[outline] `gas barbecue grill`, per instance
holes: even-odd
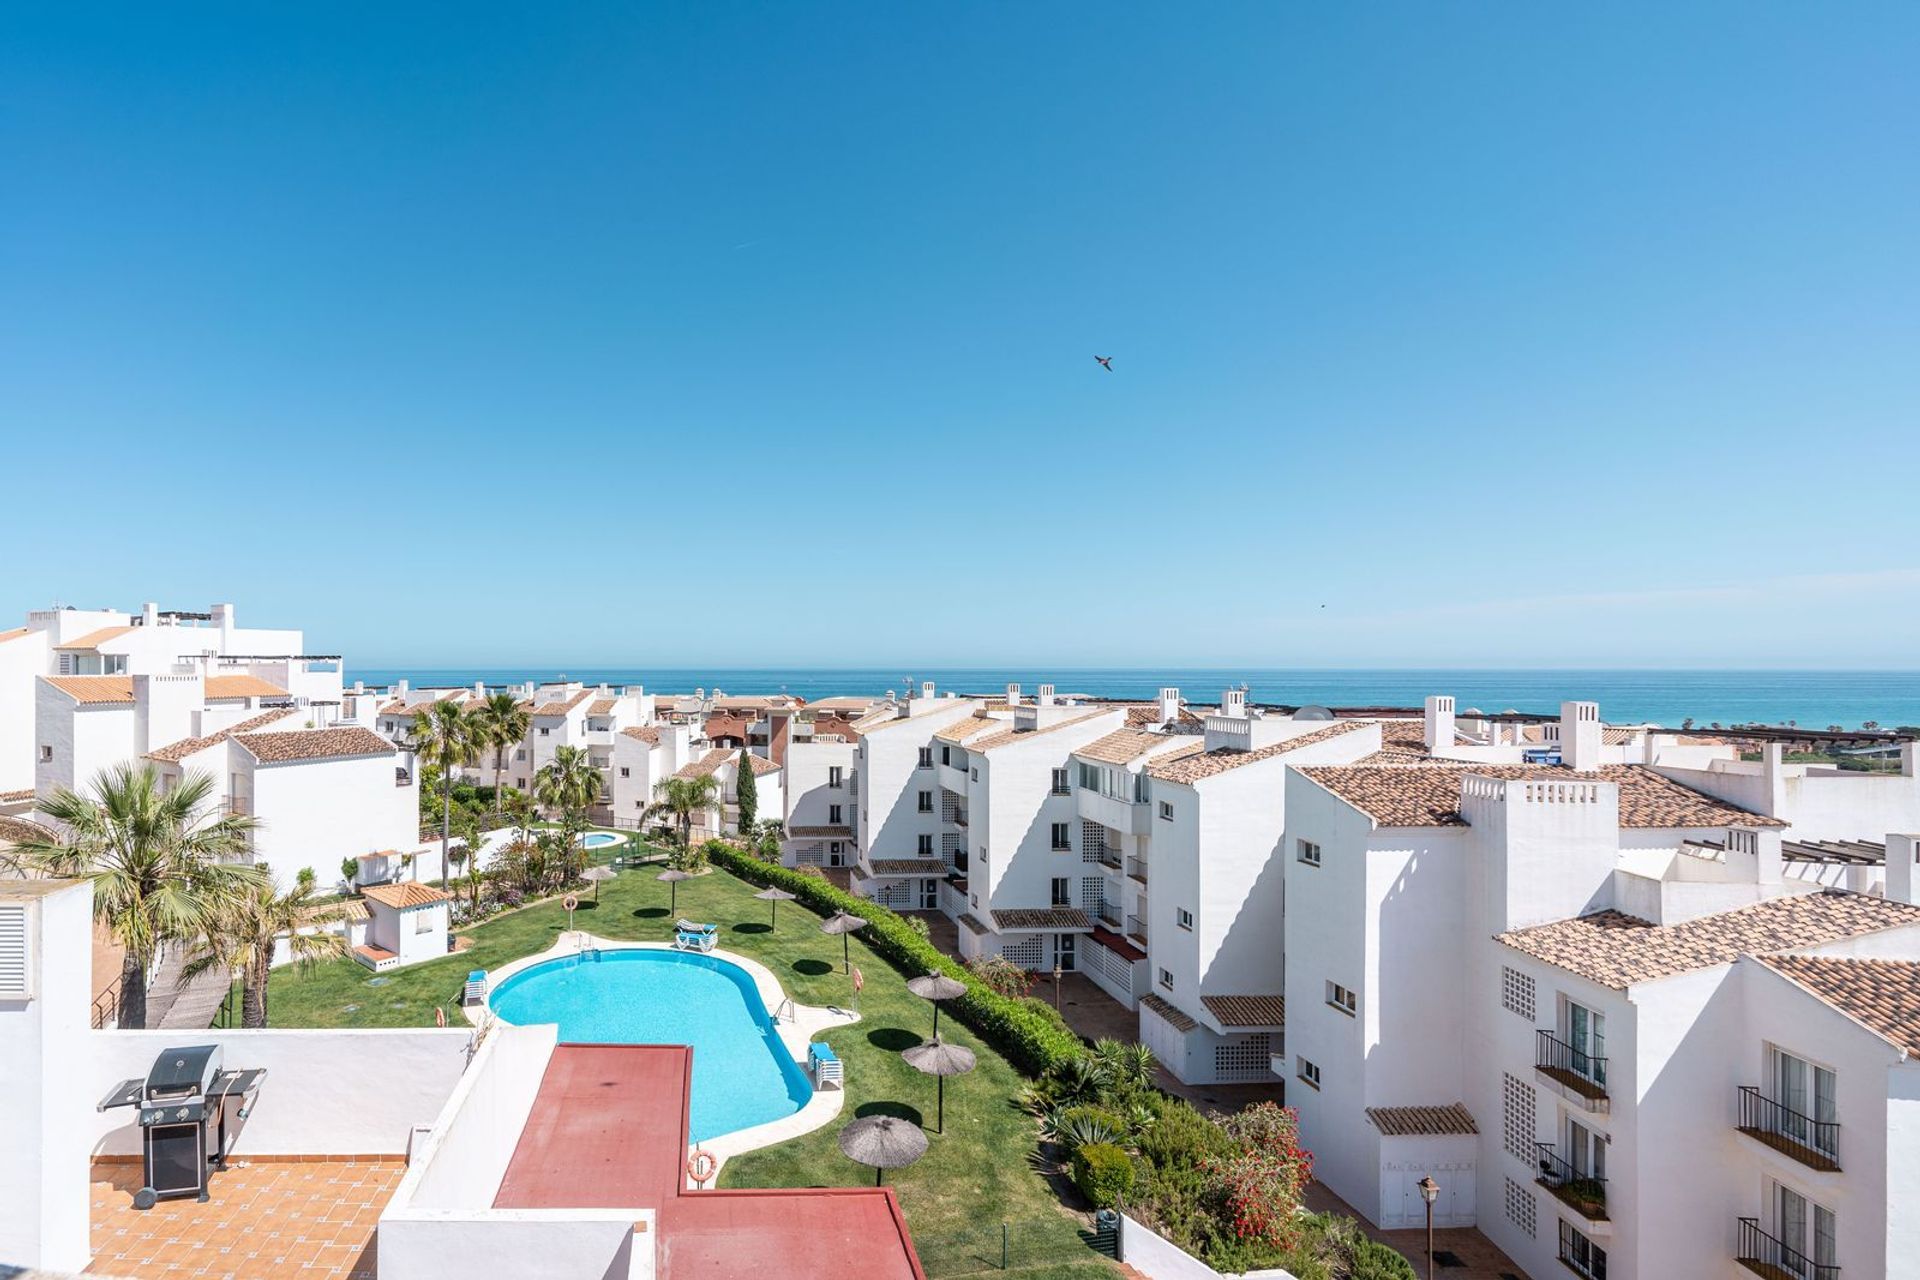
[[[144,1184],[134,1197],[135,1208],[148,1209],[160,1199],[195,1195],[200,1202],[208,1201],[207,1181],[212,1169],[225,1169],[228,1102],[236,1101],[236,1119],[245,1119],[250,1110],[266,1069],[223,1071],[221,1045],[166,1048],[157,1058],[145,1079],[124,1080],[98,1105],[100,1111],[121,1107],[137,1107],[136,1123],[142,1129]]]

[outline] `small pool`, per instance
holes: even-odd
[[[661,950],[631,948],[544,962],[508,977],[492,992],[490,1007],[505,1022],[522,1025],[558,1022],[560,1042],[590,1043],[686,1044],[694,1049],[690,1128],[695,1142],[776,1120],[799,1111],[812,1096],[811,1083],[778,1038],[752,977],[737,965],[716,957]]]
[[[625,837],[617,834],[604,832],[588,832],[581,837],[581,843],[584,848],[591,849],[598,849],[620,844],[625,841]]]

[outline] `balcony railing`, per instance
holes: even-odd
[[[1576,1274],[1591,1280],[1607,1280],[1607,1258],[1604,1248],[1594,1243],[1564,1218],[1559,1223],[1558,1260]]]
[[[1096,861],[1108,868],[1114,870],[1123,870],[1124,856],[1117,849],[1109,847],[1103,847],[1096,850]]]
[[[1121,913],[1116,909],[1102,905],[1096,912],[1097,919],[1103,924],[1115,930],[1120,930],[1124,928]]]
[[[1837,1171],[1838,1123],[1818,1121],[1765,1096],[1757,1087],[1741,1086],[1739,1090],[1739,1130],[1812,1168],[1823,1171]]]
[[[1594,1221],[1606,1221],[1606,1179],[1578,1170],[1561,1156],[1552,1143],[1538,1143],[1538,1183],[1587,1219]]]
[[[1148,937],[1146,922],[1137,915],[1128,914],[1126,930],[1129,935],[1145,945]]]
[[[1606,1083],[1607,1058],[1593,1056],[1572,1046],[1545,1029],[1536,1032],[1536,1070],[1588,1100],[1603,1100],[1608,1097]]]
[[[1130,856],[1127,860],[1126,874],[1129,878],[1144,884],[1148,882],[1148,865],[1145,859]]]
[[[1738,1218],[1739,1234],[1736,1261],[1749,1270],[1769,1280],[1839,1280],[1840,1268],[1836,1265],[1820,1265],[1761,1229],[1759,1219],[1748,1217]]]

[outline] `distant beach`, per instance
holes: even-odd
[[[906,689],[906,679],[935,681],[940,689],[974,693],[995,692],[1016,681],[1029,692],[1045,681],[1063,694],[1148,699],[1162,686],[1175,686],[1192,702],[1213,702],[1224,688],[1245,683],[1255,702],[1344,706],[1419,706],[1426,694],[1452,693],[1461,709],[1555,713],[1563,699],[1595,700],[1610,722],[1653,722],[1666,725],[1758,722],[1811,728],[1920,725],[1920,671],[1495,670],[1385,669],[1328,670],[1172,668],[1045,669],[1007,668],[644,668],[638,667],[348,668],[346,678],[384,686],[404,678],[417,687],[569,680],[645,687],[662,693],[720,689],[735,694],[784,692],[810,700],[833,695],[878,695]]]

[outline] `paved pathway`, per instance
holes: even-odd
[[[215,1015],[231,989],[231,979],[220,971],[209,971],[183,986],[176,984],[180,963],[177,958],[170,957],[156,966],[148,992],[147,1027],[160,1029],[205,1030],[211,1026]]]
[[[1439,1266],[1433,1274],[1450,1280],[1524,1280],[1526,1274],[1476,1228],[1439,1228],[1433,1233],[1436,1258],[1450,1254],[1455,1261]],[[1354,1218],[1369,1236],[1401,1252],[1414,1266],[1418,1275],[1427,1275],[1425,1230],[1382,1230],[1371,1225],[1358,1212],[1318,1181],[1310,1182],[1302,1202],[1311,1211],[1337,1213]]]

